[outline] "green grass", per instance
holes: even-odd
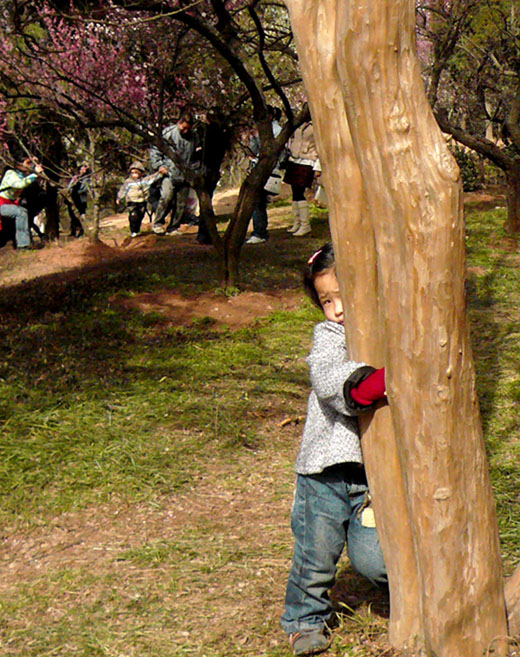
[[[472,339],[477,377],[477,384],[484,431],[497,507],[505,567],[508,573],[519,560],[520,511],[520,396],[520,260],[517,241],[504,233],[505,209],[484,212],[469,212],[467,217],[468,231],[467,239],[469,274],[468,279],[469,301],[469,313],[472,329]]]
[[[0,338],[0,517],[6,540],[16,536],[29,568],[0,592],[0,652],[7,657],[156,657],[289,656],[278,622],[292,546],[288,520],[292,490],[292,464],[302,424],[281,428],[279,419],[304,415],[308,384],[305,358],[319,313],[306,302],[295,312],[276,312],[238,331],[218,330],[209,318],[201,318],[189,327],[174,326],[160,313],[129,310],[117,300],[170,287],[187,295],[214,289],[211,255],[187,249],[185,257],[174,260],[166,254],[87,269],[74,279],[51,277],[2,291]],[[467,212],[468,304],[483,425],[497,507],[505,568],[509,573],[520,558],[520,268],[516,242],[503,234],[504,210]],[[302,261],[327,238],[322,210],[313,212],[318,236],[305,244],[287,240],[285,250],[246,252],[243,264],[244,285],[248,290],[297,289]],[[366,603],[349,609],[329,654],[365,656],[384,653],[384,600],[378,598],[376,611]],[[98,538],[104,558],[98,561],[90,543],[84,551],[73,542],[83,534],[73,521],[87,521],[107,521],[122,531],[121,540]],[[375,596],[347,569],[340,575],[348,590],[369,600]],[[58,547],[24,540],[41,532],[61,538]],[[70,558],[47,563],[46,558],[70,550]],[[128,520],[117,524],[120,511]]]
[[[203,317],[187,328],[173,326],[158,313],[139,313],[116,303],[117,299],[170,288],[188,295],[214,288],[214,265],[211,253],[188,249],[180,259],[165,253],[88,268],[71,280],[55,275],[6,290],[1,293],[0,362],[0,517],[2,524],[39,521],[49,515],[120,497],[142,501],[167,494],[189,483],[198,472],[209,447],[213,450],[236,449],[259,441],[250,411],[262,404],[263,397],[293,398],[301,395],[307,379],[303,362],[293,368],[294,357],[303,356],[316,313],[308,305],[297,313],[279,313],[237,332],[215,331],[211,322]],[[244,287],[257,291],[298,288],[303,255],[327,239],[327,223],[320,219],[316,239],[304,244],[294,242],[270,259],[257,250],[243,255]]]
[[[5,425],[0,442],[0,517],[6,522],[20,514],[26,519],[107,500],[114,495],[140,499],[170,492],[190,481],[200,468],[198,460],[206,451],[239,448],[242,443],[256,441],[254,423],[248,415],[263,396],[299,396],[306,379],[302,367],[299,374],[285,366],[286,358],[293,358],[295,349],[286,349],[285,344],[296,339],[298,344],[307,338],[312,311],[307,309],[294,313],[280,313],[249,328],[232,333],[228,331],[218,333],[200,324],[185,329],[157,323],[151,327],[147,317],[99,303],[95,314],[81,310],[47,318],[5,334],[9,344],[0,385],[0,413]]]

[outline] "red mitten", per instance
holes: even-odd
[[[352,399],[360,405],[364,406],[368,406],[385,397],[386,390],[385,379],[385,368],[381,368],[372,373],[357,386],[350,391]]]

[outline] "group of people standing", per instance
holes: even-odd
[[[129,171],[129,177],[120,188],[117,198],[118,203],[127,202],[131,237],[139,235],[147,204],[154,197],[153,190],[157,191],[155,203],[151,202],[153,213],[153,233],[175,235],[181,233],[180,227],[186,217],[186,206],[190,190],[189,175],[198,170],[204,177],[206,188],[211,198],[220,178],[222,162],[230,144],[230,134],[225,128],[223,118],[214,110],[204,116],[199,126],[195,129],[193,115],[188,111],[184,111],[175,124],[168,126],[163,130],[162,139],[166,149],[159,149],[155,144],[149,150],[149,169],[153,172],[147,176],[144,164],[133,161]],[[296,130],[287,147],[280,157],[276,168],[285,168],[284,182],[291,186],[293,223],[287,230],[297,237],[303,237],[311,232],[308,202],[305,193],[312,186],[315,176],[320,174],[320,166],[311,122],[307,122]],[[252,213],[252,231],[247,244],[259,244],[269,240],[267,208],[272,192],[263,188]],[[197,240],[205,245],[211,243],[209,232],[203,218],[199,216]],[[260,140],[256,131],[249,141],[252,166],[256,163],[260,150]],[[275,139],[281,132],[280,120],[281,112],[278,108],[270,107],[273,135]]]
[[[153,217],[153,233],[173,235],[180,233],[180,226],[186,219],[186,211],[190,190],[190,174],[200,173],[204,178],[206,190],[212,196],[221,175],[221,166],[231,142],[231,135],[219,110],[210,110],[195,126],[192,112],[183,111],[177,122],[163,129],[162,140],[165,149],[153,144],[149,150],[149,163],[148,172],[143,162],[135,161],[130,165],[128,177],[118,191],[117,203],[127,205],[130,233],[133,238],[140,234],[142,223],[148,209]],[[32,247],[31,227],[43,238],[24,201],[28,188],[35,187],[38,177],[43,176],[43,169],[36,159],[23,155],[5,173],[0,184],[0,246],[10,239],[20,249]],[[297,129],[277,163],[277,169],[285,168],[284,182],[291,186],[293,223],[287,230],[298,238],[311,233],[308,204],[305,194],[320,171],[312,124],[308,122]],[[70,218],[70,235],[78,238],[84,234],[83,221],[87,209],[89,168],[83,164],[69,183],[63,198]],[[265,189],[260,194],[252,215],[252,231],[247,244],[263,244],[269,237],[267,207],[273,193]],[[210,233],[202,217],[192,219],[198,223],[197,241],[204,244],[211,244]],[[252,165],[257,161],[260,150],[259,136],[256,132],[249,142]],[[274,137],[279,136],[281,112],[278,108],[270,107]]]
[[[160,149],[154,144],[149,151],[149,167],[152,173],[148,176],[142,162],[133,162],[130,167],[129,176],[120,189],[117,196],[118,203],[126,202],[129,213],[130,234],[135,238],[139,233],[148,202],[151,206],[153,215],[152,231],[157,234],[177,235],[181,232],[179,228],[185,220],[190,189],[189,175],[199,171],[204,177],[206,189],[211,196],[215,189],[221,174],[221,165],[230,143],[230,135],[219,112],[214,109],[202,117],[199,125],[195,129],[193,115],[188,111],[183,112],[176,123],[168,126],[163,130],[162,139],[165,149]],[[197,241],[207,244],[211,243],[208,230],[203,219],[199,217]]]

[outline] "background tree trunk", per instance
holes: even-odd
[[[506,623],[498,533],[481,432],[464,300],[465,252],[459,173],[428,106],[415,55],[413,0],[314,1],[304,11],[301,0],[287,0],[303,66],[311,54],[303,48],[311,7],[316,16],[317,32],[311,47],[325,40],[320,58],[335,57],[347,120],[369,207],[365,221],[352,218],[352,207],[335,187],[358,183],[337,167],[348,148],[344,126],[322,125],[320,115],[326,105],[333,112],[331,97],[338,99],[324,85],[324,75],[304,75],[314,121],[321,124],[317,134],[331,210],[331,229],[337,249],[347,312],[362,317],[348,321],[353,357],[387,367],[387,387],[411,522],[404,524],[412,530],[419,601],[407,615],[418,615],[407,638],[404,628],[392,636],[404,645],[412,645],[419,626],[427,652],[438,657],[474,657],[493,647],[505,655]],[[408,544],[408,530],[388,536],[387,505],[379,497],[394,494],[393,475],[400,479],[399,463],[385,455],[387,436],[383,434],[363,442],[366,463],[377,463],[370,480],[376,503],[375,510],[388,568],[393,573],[403,539]],[[372,340],[366,336],[379,326],[383,348],[372,349]],[[335,12],[336,53],[332,34],[323,35],[324,25],[332,25],[331,12]],[[360,275],[367,275],[360,292],[352,288]],[[410,563],[398,576],[408,578],[415,567]],[[357,230],[344,226],[354,220]],[[347,207],[349,216],[339,220]]]
[[[56,186],[47,183],[46,194],[46,209],[45,207],[46,221],[45,232],[47,237],[54,240],[59,238],[60,217],[58,203],[58,191]]]
[[[506,228],[509,233],[516,234],[520,233],[520,158],[515,158],[512,163],[511,167],[506,171],[507,181],[507,206],[508,212],[507,217]]]
[[[100,204],[101,194],[104,187],[104,183],[105,175],[104,170],[99,168],[98,159],[98,147],[99,133],[94,130],[87,130],[88,142],[88,149],[89,165],[91,173],[90,180],[90,189],[92,201],[92,217],[89,223],[87,214],[87,220],[88,236],[90,241],[95,242],[99,241],[100,219],[101,221],[100,212],[101,208]]]

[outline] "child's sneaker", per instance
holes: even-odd
[[[291,634],[289,637],[290,644],[294,654],[297,656],[317,654],[326,650],[332,642],[332,637],[325,628],[310,628]]]

